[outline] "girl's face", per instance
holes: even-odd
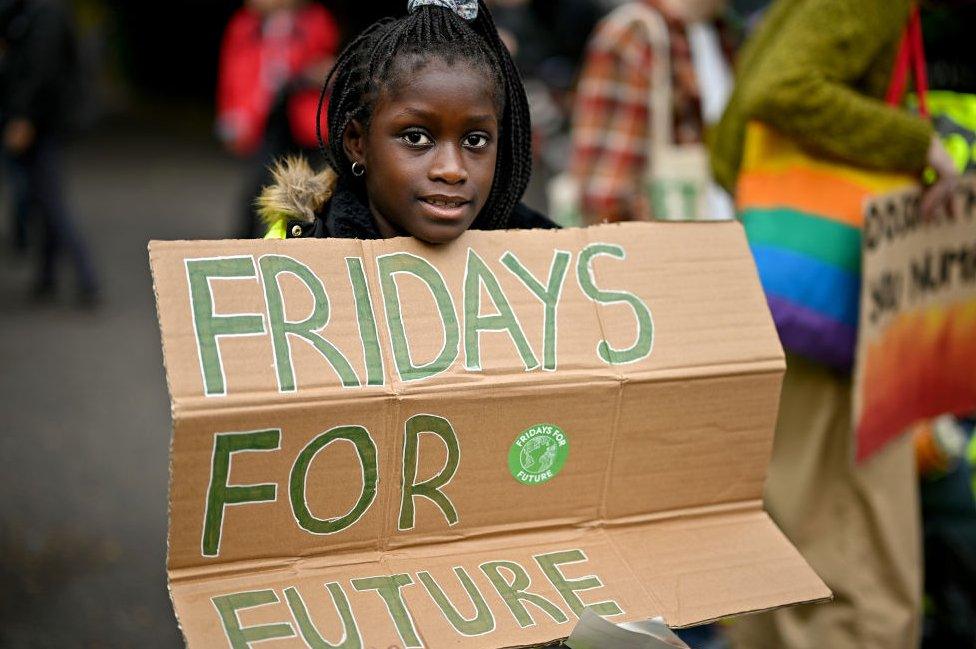
[[[344,146],[350,160],[365,165],[365,183],[370,209],[384,238],[406,234],[431,243],[442,243],[454,240],[469,228],[487,200],[492,185],[497,154],[499,118],[490,83],[483,72],[463,61],[451,65],[436,57],[416,70],[404,72],[395,87],[383,92],[377,99],[367,132],[356,121],[349,125],[344,135]]]

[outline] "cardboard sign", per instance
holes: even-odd
[[[909,190],[881,196],[866,203],[863,242],[863,282],[854,401],[857,460],[864,460],[917,421],[947,413],[966,414],[976,411],[976,177],[965,177],[954,197],[954,208],[927,222],[920,214],[920,190]]]
[[[585,607],[615,622],[662,617],[671,625],[689,625],[724,616],[824,598],[830,593],[761,508],[784,361],[741,228],[735,224],[617,224],[581,230],[470,232],[448,246],[430,246],[412,239],[152,242],[150,250],[173,415],[168,569],[174,608],[190,646],[241,648],[278,638],[277,647],[511,647],[567,637]]]

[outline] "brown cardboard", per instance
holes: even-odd
[[[516,647],[567,637],[585,605],[617,622],[662,616],[673,627],[830,596],[828,590],[762,510],[761,499],[785,361],[740,226],[734,223],[655,223],[547,231],[469,232],[449,246],[429,246],[413,239],[151,242],[150,251],[173,414],[168,572],[174,607],[189,645],[236,647],[282,637],[270,646],[415,647]],[[443,279],[442,303],[458,322],[457,355],[435,376],[414,380],[392,342],[399,329],[391,284],[379,271],[397,261]],[[342,386],[339,373],[308,340],[288,333],[294,377],[273,350],[274,264],[302,273],[299,262],[325,287],[330,317],[320,332],[348,362],[331,352],[349,383],[373,378],[374,385]],[[428,364],[456,339],[445,334],[433,292],[415,275],[389,272],[400,297],[400,313],[413,366]],[[277,274],[287,321],[300,322],[314,313],[311,292],[292,273]],[[197,314],[259,314],[233,321],[258,333],[217,338],[221,362],[207,362],[208,332],[231,321],[192,316],[190,274],[194,274]],[[512,255],[544,286],[567,260],[564,282],[551,285],[548,339],[544,304],[512,270]],[[258,486],[247,496],[264,501],[217,506],[221,484]],[[236,439],[264,448],[231,453],[226,481],[219,474],[221,451]],[[466,326],[478,312],[484,325],[510,329],[480,333],[480,363]],[[404,509],[404,486],[433,480],[435,489],[414,495]],[[356,523],[337,532],[337,523],[358,505],[368,505]],[[522,484],[509,468],[510,450],[517,439],[513,468],[528,482],[563,468],[542,483]],[[458,609],[454,625],[435,601],[439,596]],[[222,269],[243,277],[208,280],[199,273]],[[344,430],[352,440],[319,436],[340,426],[362,426]],[[222,523],[205,524],[209,493],[212,512],[223,510]],[[404,462],[404,451],[415,441],[416,459]],[[366,278],[358,300],[352,288],[358,276]]]
[[[920,188],[881,195],[866,203],[863,254],[863,286],[853,399],[856,460],[864,461],[891,440],[907,432],[915,422],[947,413],[967,415],[976,409],[976,209],[976,175],[965,175],[952,195],[952,210],[943,210],[930,219],[922,218]]]

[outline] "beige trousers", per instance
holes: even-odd
[[[921,614],[922,576],[920,517],[913,449],[907,436],[895,441],[858,468],[851,462],[850,381],[800,358],[788,357],[773,453],[765,493],[765,503],[769,513],[835,595],[830,603],[804,605],[745,617],[731,623],[729,629],[735,649],[913,649],[918,646]]]

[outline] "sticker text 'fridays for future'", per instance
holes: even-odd
[[[299,339],[313,346],[337,374],[344,388],[384,385],[386,380],[374,306],[371,299],[362,258],[346,257],[346,269],[355,300],[357,324],[365,363],[365,377],[359,377],[345,354],[321,333],[330,320],[330,303],[323,281],[306,265],[287,255],[267,254],[256,259],[248,255],[185,260],[196,342],[205,395],[222,397],[227,391],[219,343],[221,337],[270,335],[279,391],[294,392],[297,385],[292,359],[292,342]],[[529,343],[519,319],[492,268],[469,247],[463,283],[461,319],[442,273],[423,257],[404,252],[381,255],[375,260],[396,372],[402,381],[424,380],[446,371],[457,359],[463,342],[465,370],[481,371],[480,333],[503,332],[509,335],[527,371],[538,369],[553,371],[557,368],[557,311],[572,256],[571,252],[555,250],[546,280],[542,281],[531,273],[513,253],[507,251],[499,260],[543,306],[543,339],[541,358]],[[625,249],[615,244],[595,243],[587,246],[577,255],[576,280],[583,294],[597,304],[628,304],[636,318],[637,333],[631,346],[616,349],[606,340],[599,340],[595,353],[606,364],[631,364],[649,356],[653,343],[653,322],[650,309],[640,298],[629,292],[597,287],[593,272],[593,259],[601,255],[625,260]],[[396,275],[410,275],[424,283],[434,299],[444,342],[441,351],[431,361],[418,364],[411,355]],[[265,313],[217,314],[211,284],[212,280],[260,280],[266,307]],[[288,321],[279,275],[290,274],[301,282],[313,298],[313,309],[302,321]],[[482,287],[494,305],[495,313],[482,314]]]

